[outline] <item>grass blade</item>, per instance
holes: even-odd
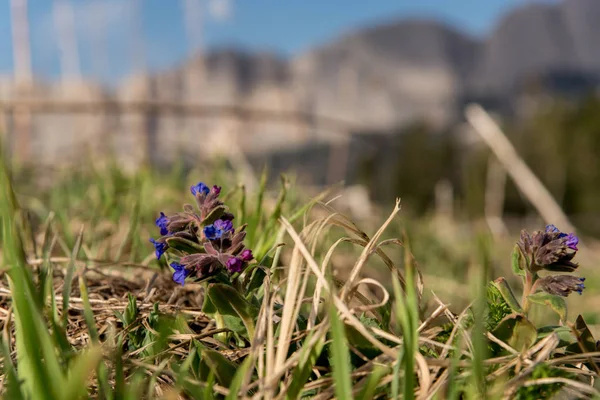
[[[329,313],[331,324],[331,330],[332,340],[329,346],[330,355],[332,364],[333,376],[335,383],[335,391],[337,399],[352,399],[352,387],[350,359],[348,349],[348,344],[344,329],[344,324],[338,316],[337,311],[332,301],[330,300]]]

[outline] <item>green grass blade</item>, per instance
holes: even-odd
[[[3,340],[0,348],[2,351],[3,358],[4,380],[3,384],[4,388],[4,398],[9,399],[19,400],[23,400],[26,398],[22,392],[17,372],[13,363],[11,359],[10,352],[8,348],[5,340]]]
[[[124,252],[128,245],[133,245],[134,238],[137,234],[139,221],[140,209],[140,202],[136,201],[133,206],[130,216],[130,225],[126,234],[125,239],[121,243],[115,256],[115,260],[119,261],[122,257]]]
[[[375,366],[371,372],[358,396],[359,399],[370,399],[374,398],[378,386],[382,379],[389,371],[388,367],[379,366]]]
[[[85,282],[85,278],[83,276],[79,276],[79,286],[84,309],[84,317],[92,343],[98,343],[99,339],[99,336],[94,317],[93,312],[89,300],[87,286]]]
[[[248,356],[237,370],[237,371],[229,387],[229,393],[226,397],[226,400],[238,400],[238,393],[244,381],[249,370],[254,364],[254,359],[252,356]]]
[[[312,372],[314,366],[320,356],[325,344],[324,338],[320,340],[312,347],[307,346],[303,346],[301,352],[297,367],[293,370],[292,374],[291,383],[286,394],[286,399],[290,400],[298,398],[303,387],[309,378]],[[304,343],[310,343],[314,333],[311,331],[304,341]]]
[[[87,391],[87,380],[91,374],[97,367],[102,358],[102,350],[98,347],[93,347],[78,355],[69,369],[68,378],[61,396],[62,399],[67,400],[73,400],[86,398],[88,394]]]
[[[83,226],[82,226],[78,235],[73,249],[71,254],[71,258],[68,265],[64,283],[63,288],[62,311],[63,325],[66,329],[68,322],[68,313],[71,291],[72,283],[76,266],[76,262],[79,252],[81,248],[83,237]]]
[[[329,313],[331,324],[331,330],[332,340],[329,348],[333,372],[332,372],[335,384],[335,391],[337,399],[352,399],[352,390],[351,369],[347,338],[346,337],[343,323],[337,314],[337,310],[330,300]]]

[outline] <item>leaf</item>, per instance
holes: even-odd
[[[313,368],[321,354],[325,344],[325,338],[323,337],[312,346],[302,346],[300,356],[297,367],[293,371],[290,385],[287,390],[286,395],[286,399],[291,400],[299,398],[300,393],[311,374]],[[312,339],[314,332],[310,331],[304,342],[307,343]]]
[[[242,319],[236,316],[226,315],[221,316],[223,317],[224,327],[238,334],[243,335],[247,333],[247,330],[244,324]]]
[[[216,207],[206,216],[202,222],[202,225],[205,226],[211,224],[222,216],[226,211],[227,210],[225,206],[219,206],[217,207]]]
[[[559,339],[558,348],[566,346],[573,343],[576,339],[571,330],[568,326],[546,326],[538,329],[538,340],[542,339],[554,333],[556,333]]]
[[[75,270],[76,268],[76,261],[82,245],[83,231],[83,226],[82,226],[76,240],[75,246],[72,250],[71,257],[67,269],[66,277],[65,275],[63,286],[63,299],[62,303],[63,317],[63,326],[66,330],[68,323],[68,314],[69,304],[71,293],[71,288]]]
[[[190,253],[204,252],[204,248],[199,244],[187,239],[179,237],[171,237],[166,239],[166,241],[170,248]]]
[[[520,304],[509,285],[505,278],[501,277],[501,278],[496,279],[493,283],[500,293],[506,302],[514,312],[519,313],[523,313],[523,310]]]
[[[511,255],[511,259],[512,263],[511,264],[512,270],[514,274],[520,276],[525,277],[526,273],[526,261],[518,245],[514,245],[513,251]]]
[[[248,301],[235,289],[228,285],[217,283],[208,285],[207,296],[207,300],[203,308],[203,312],[213,314],[217,311],[222,315],[238,316],[243,322],[248,334],[248,339],[251,341],[254,335],[254,321],[258,315],[258,308],[253,305]]]
[[[99,339],[99,336],[96,325],[93,312],[89,301],[88,292],[84,276],[80,274],[79,279],[79,286],[83,305],[84,309],[84,318],[87,326],[91,341],[94,343],[98,343]]]
[[[335,394],[338,399],[352,399],[352,382],[350,377],[351,373],[350,359],[348,349],[348,345],[344,330],[344,324],[337,315],[337,310],[331,300],[329,310],[329,315],[331,322],[331,328],[332,340],[329,346],[329,350],[332,366],[332,373],[335,384]]]
[[[68,378],[61,397],[63,399],[70,400],[81,399],[87,397],[87,380],[97,367],[102,358],[102,351],[100,347],[93,347],[78,355],[76,359],[70,368]]]
[[[262,287],[264,279],[266,275],[266,273],[262,267],[256,267],[252,273],[250,280],[246,289],[246,291],[248,294]]]
[[[238,400],[238,393],[246,377],[248,371],[252,366],[254,362],[254,358],[252,356],[248,356],[244,361],[240,367],[237,370],[229,387],[228,386],[229,392],[225,400]]]
[[[379,385],[383,377],[390,372],[390,368],[380,365],[376,365],[371,372],[368,377],[358,397],[360,399],[370,399],[375,398],[376,389]]]
[[[230,387],[234,376],[235,376],[238,366],[230,361],[224,356],[217,351],[209,350],[203,350],[201,362],[207,366],[209,370],[213,372],[216,379],[223,387]]]
[[[539,292],[528,296],[529,301],[536,304],[544,305],[548,306],[555,312],[559,315],[561,321],[565,322],[567,317],[567,307],[566,302],[563,297],[543,292]]]
[[[581,346],[587,352],[596,352],[596,342],[583,317],[579,314],[572,329],[576,332],[577,336],[576,338],[577,342],[572,344],[566,348],[567,351],[575,353],[582,353]]]
[[[532,344],[536,341],[538,334],[534,325],[522,314],[511,314],[501,321],[493,332],[494,336],[510,345],[513,348],[518,351],[523,351],[531,347]]]

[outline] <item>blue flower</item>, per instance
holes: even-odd
[[[159,242],[152,238],[151,237],[149,241],[153,244],[155,248],[155,252],[157,259],[160,259],[163,254],[165,253],[168,248],[168,244],[164,242]]]
[[[207,239],[213,240],[220,236],[220,234],[214,226],[215,225],[207,225],[209,226],[205,226],[203,230],[204,234]]]
[[[203,230],[205,237],[210,240],[220,239],[224,233],[228,232],[233,231],[233,226],[231,221],[226,220],[218,219],[213,224],[205,226]]]
[[[577,291],[581,296],[582,294],[582,293],[585,288],[584,284],[583,282],[585,281],[585,277],[581,277],[583,278],[579,278],[580,283],[576,284],[577,289],[576,287],[575,291]]]
[[[231,257],[227,262],[227,269],[228,269],[230,273],[241,272],[243,267],[243,261],[239,258],[235,257]]]
[[[202,182],[199,182],[199,183],[195,185],[190,187],[190,189],[191,193],[195,196],[199,193],[204,193],[202,194],[207,195],[210,191],[210,190],[207,185]]]
[[[173,280],[177,283],[181,284],[183,287],[186,277],[190,275],[190,271],[186,270],[185,266],[176,262],[174,262],[170,264],[171,266],[174,270],[173,276]]]
[[[169,219],[168,218],[165,214],[161,212],[159,217],[156,221],[156,226],[160,228],[160,233],[163,237],[164,236],[168,234],[168,229],[167,227],[169,223]]]
[[[560,231],[555,225],[551,224],[548,224],[545,229],[546,233],[559,233]]]

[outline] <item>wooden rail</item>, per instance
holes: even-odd
[[[138,129],[131,133],[139,136],[140,146],[146,148],[147,158],[152,150],[151,126],[158,115],[175,115],[183,117],[210,117],[237,121],[241,129],[245,123],[258,122],[274,122],[295,125],[308,136],[311,130],[320,130],[327,131],[342,139],[338,144],[333,145],[330,163],[330,181],[335,182],[343,178],[347,162],[347,143],[351,134],[359,130],[357,125],[341,119],[299,111],[278,111],[235,105],[214,105],[158,100],[130,100],[132,101],[104,99],[88,101],[71,101],[48,99],[15,98],[17,99],[0,101],[0,132],[15,136],[15,155],[17,159],[29,160],[31,120],[36,113],[104,115],[111,114],[123,115],[128,114],[136,114],[144,116]],[[9,116],[14,128],[9,130],[7,122]]]
[[[356,131],[359,127],[347,121],[336,118],[298,111],[278,111],[252,108],[235,105],[217,105],[197,104],[185,102],[174,102],[158,100],[127,101],[107,100],[83,101],[68,101],[36,99],[17,99],[19,100],[0,101],[0,112],[26,111],[31,112],[45,112],[71,114],[115,113],[120,114],[136,113],[145,114],[172,114],[193,117],[231,117],[246,120],[295,123],[308,121],[324,129],[347,132]]]

